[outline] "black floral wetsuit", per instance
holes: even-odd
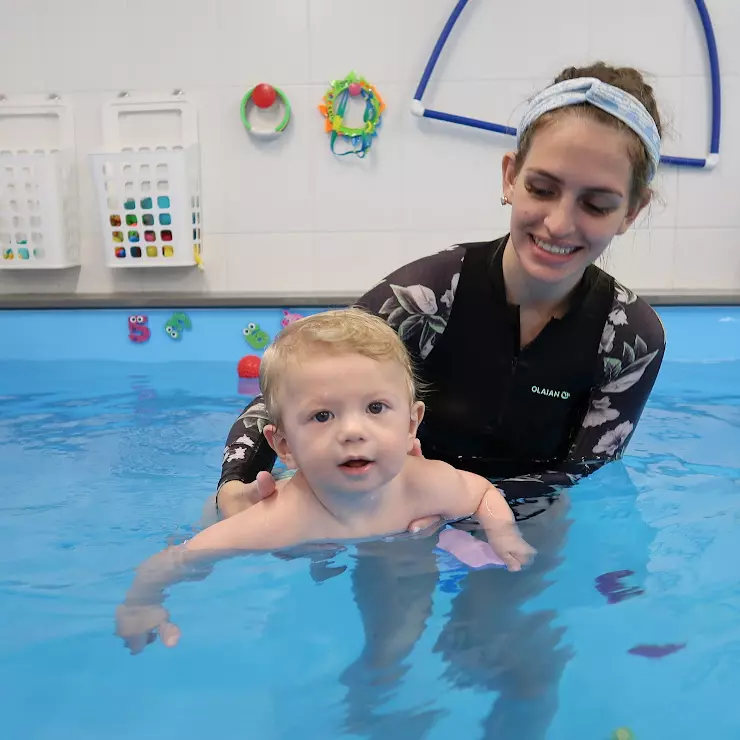
[[[541,513],[560,491],[610,461],[620,458],[637,424],[657,376],[665,352],[663,324],[649,305],[596,266],[590,266],[576,289],[566,316],[551,320],[531,343],[520,349],[519,308],[506,302],[501,259],[508,237],[489,242],[463,244],[405,265],[375,286],[357,303],[385,319],[400,335],[415,360],[420,378],[428,385],[425,417],[418,434],[424,455],[488,477],[499,485],[519,520]],[[219,486],[229,480],[253,481],[258,471],[271,469],[276,457],[261,433],[265,423],[265,407],[258,395],[236,421],[228,437]]]

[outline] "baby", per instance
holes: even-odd
[[[284,465],[295,473],[278,484],[278,493],[229,518],[211,525],[179,548],[170,548],[148,560],[141,568],[117,616],[118,633],[135,653],[159,635],[167,646],[176,644],[180,631],[168,622],[168,614],[161,606],[165,587],[192,576],[193,567],[245,551],[276,551],[310,543],[356,542],[406,533],[408,522],[440,514],[450,522],[474,516],[484,529],[490,545],[511,572],[519,570],[535,553],[519,535],[511,510],[499,490],[486,479],[455,468],[446,463],[410,455],[425,406],[418,398],[415,379],[407,349],[394,331],[380,319],[355,308],[318,313],[287,325],[265,352],[260,369],[260,382],[270,423],[263,428],[266,439]]]

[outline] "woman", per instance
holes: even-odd
[[[495,479],[520,520],[541,512],[562,489],[622,455],[634,431],[660,368],[665,346],[663,327],[653,309],[593,264],[616,236],[625,233],[651,199],[650,183],[658,165],[661,123],[652,90],[633,69],[615,69],[600,63],[588,68],[565,70],[555,83],[532,101],[520,125],[517,150],[503,156],[503,204],[512,207],[510,233],[491,242],[463,244],[405,265],[373,288],[357,303],[383,317],[398,331],[417,362],[419,375],[428,387],[426,415],[418,435],[424,454]],[[276,458],[263,436],[264,408],[258,395],[236,421],[228,437],[217,498],[220,511],[228,516],[273,492],[274,482],[268,473]]]
[[[556,709],[559,677],[570,656],[552,612],[519,608],[545,589],[569,527],[563,490],[623,454],[654,385],[665,351],[664,331],[656,314],[647,304],[593,264],[616,236],[625,233],[652,198],[649,186],[659,163],[661,123],[653,93],[637,71],[598,64],[583,69],[569,68],[529,104],[518,130],[517,149],[503,157],[503,204],[511,207],[510,233],[491,242],[463,244],[405,265],[370,290],[358,303],[384,318],[398,331],[415,358],[420,378],[427,386],[425,419],[417,434],[424,454],[494,479],[527,531],[525,539],[539,550],[532,567],[513,580],[500,570],[473,571],[465,578],[436,646],[449,666],[446,677],[459,687],[476,686],[499,695],[484,723],[486,737],[543,738]],[[349,689],[349,727],[368,728],[372,709],[404,672],[403,663],[424,628],[438,578],[432,553],[419,554],[412,540],[366,547],[353,572],[353,585],[366,630],[366,645],[360,658],[342,676]],[[275,457],[263,437],[264,408],[259,397],[245,409],[229,433],[218,494],[220,511],[227,516],[274,492],[269,472]],[[419,721],[434,722],[433,713],[422,713]],[[412,530],[435,522],[409,523]]]

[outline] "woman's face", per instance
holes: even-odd
[[[582,116],[564,115],[535,133],[528,155],[519,173],[515,175],[515,156],[510,152],[503,160],[504,192],[512,205],[511,240],[519,262],[530,277],[548,283],[577,282],[584,270],[602,254],[615,236],[625,232],[649,200],[630,206],[629,200],[632,178],[632,167],[628,152],[629,134]]]

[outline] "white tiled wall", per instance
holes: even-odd
[[[461,241],[490,238],[505,232],[508,209],[500,208],[500,159],[512,142],[510,138],[410,116],[409,104],[434,43],[456,0],[279,0],[68,0],[0,0],[0,94],[58,93],[74,105],[81,205],[83,267],[69,271],[28,274],[0,272],[0,293],[42,292],[179,291],[226,293],[358,294],[399,264]],[[566,66],[600,60],[641,68],[651,74],[668,128],[665,153],[701,157],[707,153],[709,134],[709,84],[703,34],[693,0],[563,0],[559,2],[471,0],[446,47],[424,100],[430,107],[516,125],[523,100]],[[110,271],[103,265],[88,154],[101,146],[100,104],[121,90],[169,92],[177,86],[198,106],[202,162],[206,271]],[[604,260],[605,267],[638,291],[740,290],[740,1],[707,0],[719,44],[723,89],[723,131],[720,166],[713,172],[663,168],[658,184],[660,199],[635,228],[614,243]],[[330,80],[354,69],[376,85],[388,104],[382,130],[366,160],[333,157],[317,106]],[[246,135],[239,117],[239,102],[248,86],[264,80],[281,87],[291,99],[294,117],[284,137],[269,143]]]

